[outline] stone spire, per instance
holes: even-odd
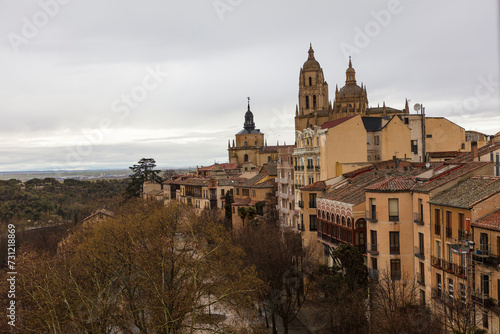
[[[247,111],[245,114],[245,118],[244,129],[249,133],[255,130],[255,125],[253,117],[253,113],[250,110],[250,99],[248,96],[248,106]]]

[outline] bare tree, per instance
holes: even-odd
[[[126,333],[194,333],[200,330],[205,332],[244,331],[222,321],[230,311],[237,311],[252,307],[261,285],[253,269],[244,265],[242,260],[243,252],[232,244],[230,233],[207,217],[199,218],[184,206],[175,202],[166,207],[159,203],[132,202],[124,208],[122,215],[109,220],[82,227],[67,239],[57,255],[52,257],[34,253],[27,253],[20,257],[18,265],[19,281],[19,321],[15,326],[20,333],[110,333],[119,331]],[[228,310],[215,316],[210,310]]]
[[[411,334],[416,333],[428,334],[441,333],[441,324],[440,320],[432,315],[430,309],[424,306],[422,302],[419,298],[419,290],[418,285],[414,279],[405,274],[398,280],[392,279],[390,274],[387,270],[382,270],[378,282],[371,287],[370,320],[372,333],[389,334],[395,334],[404,333]]]
[[[248,264],[255,265],[259,278],[265,283],[265,287],[261,292],[261,300],[267,317],[271,318],[273,333],[277,333],[277,317],[281,318],[285,332],[288,333],[288,326],[296,317],[306,298],[312,274],[315,270],[316,261],[313,256],[314,252],[310,249],[303,247],[300,235],[289,231],[282,231],[275,224],[265,223],[257,225],[248,226],[235,236],[236,242],[246,251]]]

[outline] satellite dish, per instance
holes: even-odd
[[[421,105],[418,103],[417,102],[414,106],[414,110],[417,112],[419,112],[421,109]]]
[[[430,163],[428,161],[425,165],[426,168],[429,168],[430,167]]]

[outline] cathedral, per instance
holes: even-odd
[[[301,131],[314,125],[321,126],[324,122],[357,115],[382,117],[409,113],[407,102],[403,110],[386,107],[384,102],[382,107],[369,108],[366,87],[362,82],[360,87],[356,80],[356,73],[354,69],[350,57],[346,74],[345,85],[339,89],[336,85],[334,100],[332,104],[329,99],[328,84],[324,77],[323,70],[314,55],[314,51],[311,44],[310,46],[307,59],[300,70],[299,79],[298,105],[296,106],[295,125],[295,131]]]

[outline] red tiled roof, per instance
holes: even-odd
[[[366,190],[371,191],[386,192],[390,192],[409,191],[414,186],[417,181],[414,177],[403,176],[401,177],[393,177],[380,181],[365,188]]]
[[[497,210],[471,223],[472,226],[482,228],[500,231],[500,209]]]
[[[432,158],[444,158],[455,157],[459,156],[463,154],[463,152],[455,151],[442,151],[438,152],[429,152],[429,156]]]
[[[326,185],[325,181],[317,181],[317,182],[310,184],[304,187],[300,188],[300,190],[309,191],[325,190],[327,188]]]
[[[356,115],[352,116],[346,117],[331,121],[326,122],[321,125],[321,128],[324,129],[332,128],[339,125],[352,118],[358,116]]]
[[[214,164],[210,166],[200,167],[197,169],[200,171],[209,171],[213,169],[218,166],[222,167],[222,169],[238,169],[238,165],[235,163],[224,163],[220,164]]]

